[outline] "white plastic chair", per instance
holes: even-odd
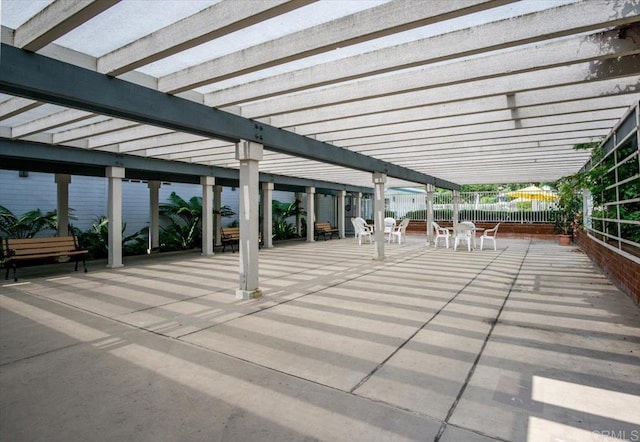
[[[473,223],[467,222],[461,222],[457,224],[454,230],[454,251],[456,251],[458,246],[461,242],[466,242],[468,250],[470,253],[472,245],[471,243],[474,233],[474,227]]]
[[[472,229],[471,231],[472,247],[473,249],[477,248],[476,239],[476,227],[474,223],[470,221],[463,221],[458,224],[463,224],[468,226]]]
[[[480,239],[480,250],[483,250],[483,244],[485,239],[493,241],[494,249],[495,252],[497,249],[496,241],[497,233],[500,224],[499,222],[496,226],[491,229],[487,230],[484,231]]]
[[[394,218],[388,217],[384,219],[384,234],[389,236],[388,237],[388,242],[392,241],[391,240],[391,235],[394,230],[395,230],[396,226],[396,221]]]
[[[433,223],[432,223],[435,235],[434,240],[434,245],[437,249],[438,241],[440,238],[444,239],[445,244],[446,248],[449,248],[449,239],[451,238],[451,234],[449,230],[445,228],[440,227],[438,223],[434,221]]]
[[[358,240],[358,244],[361,245],[363,236],[369,239],[369,243],[372,243],[372,230],[368,226],[365,221],[361,218],[351,218],[355,233],[355,236]]]
[[[392,236],[398,238],[398,244],[401,244],[403,234],[404,235],[406,235],[406,229],[409,224],[410,220],[409,218],[404,218],[401,222],[397,227],[396,226],[392,232],[391,231],[389,238],[390,238],[390,243],[391,241]]]
[[[365,219],[361,217],[355,217],[355,220],[365,226],[365,228],[371,231],[372,234],[374,231],[374,226],[367,223]]]

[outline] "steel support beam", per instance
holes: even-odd
[[[429,175],[373,158],[329,144],[167,94],[140,86],[10,46],[2,44],[1,48],[3,60],[0,70],[0,92],[48,102],[96,113],[136,121],[183,132],[235,142],[243,139],[263,144],[269,150],[363,171],[384,173],[388,176],[422,184],[432,184],[449,189],[459,189],[458,185]]]
[[[36,171],[54,173],[68,173],[73,175],[104,176],[104,167],[124,167],[128,179],[137,179],[182,182],[196,184],[200,183],[200,176],[215,176],[218,184],[237,186],[239,177],[237,169],[232,169],[129,155],[51,145],[27,141],[0,138],[0,167],[8,169],[18,168]],[[266,173],[260,173],[260,181],[274,183],[276,190],[301,191],[307,187],[315,187],[323,192],[343,190],[350,192],[372,193],[372,189],[367,187],[353,186],[318,180],[312,180]]]

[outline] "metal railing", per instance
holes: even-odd
[[[587,170],[598,167],[603,169],[600,179],[604,185],[602,191],[597,195],[587,195],[585,206],[585,225],[590,235],[599,242],[639,263],[640,261],[640,134],[638,130],[640,123],[640,111],[637,105],[622,121],[602,145],[604,155],[601,159],[586,166]]]
[[[540,190],[541,191],[513,192],[461,192],[458,207],[459,213],[458,220],[467,220],[475,222],[547,223],[553,223],[553,212],[556,207],[557,199],[554,194],[548,191]],[[386,214],[397,219],[408,217],[414,220],[425,221],[427,216],[427,194],[399,194],[387,193],[385,200]],[[452,192],[439,192],[434,194],[434,220],[438,222],[443,221],[451,221],[453,217],[454,205]]]

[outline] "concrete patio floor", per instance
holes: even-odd
[[[428,248],[420,236],[409,236],[407,244],[386,246],[386,261],[372,261],[373,246],[356,244],[351,239],[312,243],[295,242],[260,251],[262,300],[236,300],[238,254],[225,253],[205,258],[196,253],[157,255],[150,259],[126,260],[123,268],[113,270],[89,262],[89,273],[73,272],[71,264],[23,270],[19,283],[0,283],[0,441],[392,441],[563,441],[640,440],[640,310],[599,272],[577,247],[561,247],[547,240],[498,239],[498,250],[472,251]]]

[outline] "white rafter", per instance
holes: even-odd
[[[137,85],[166,92],[402,166],[460,184],[520,181],[551,181],[580,169],[589,152],[573,150],[575,144],[595,141],[608,134],[629,108],[640,101],[640,3],[636,0],[560,0],[556,2],[522,0],[392,1],[362,0],[356,5],[347,0],[331,4],[309,0],[225,0],[192,6],[176,16],[176,6],[165,14],[155,9],[153,25],[141,14],[130,14],[132,4],[113,0],[54,1],[23,13],[14,0],[3,0],[2,43],[40,52],[44,56],[110,75]],[[238,169],[234,144],[131,121],[127,121],[18,97],[5,90],[0,96],[0,137]],[[371,174],[271,151],[266,147],[260,171],[371,187]],[[101,50],[92,50],[87,37],[96,26]],[[398,179],[389,179],[387,186],[414,184]],[[147,0],[149,9],[163,7],[157,0]],[[117,22],[118,36],[110,32]]]
[[[15,30],[14,45],[21,48],[32,51],[37,51],[53,41],[119,2],[121,0],[79,0],[69,1],[59,0],[51,3],[39,13]]]
[[[351,15],[261,44],[236,53],[229,54],[166,76],[159,80],[159,90],[175,93],[194,88],[238,75],[307,57],[365,41],[452,18],[468,13],[509,3],[514,0],[459,0],[455,2],[437,2],[418,0],[409,2],[391,2]]]

